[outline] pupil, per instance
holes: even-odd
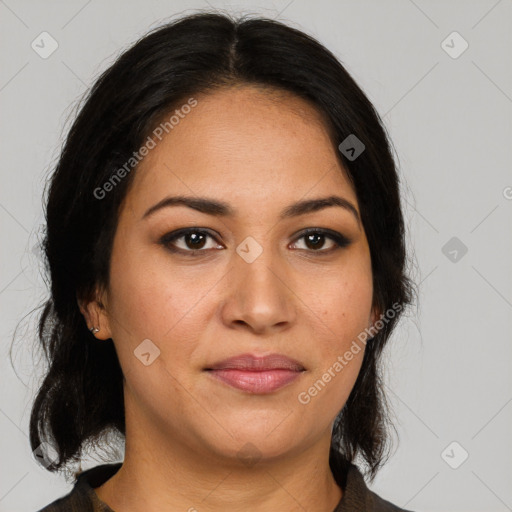
[[[197,246],[195,248],[199,247],[203,242],[204,244],[204,236],[201,234],[195,233],[194,233],[187,235],[189,236],[189,240],[192,240],[192,245],[193,245]]]
[[[307,236],[307,238],[308,242],[312,242],[314,238],[315,240],[316,238],[316,242],[313,242],[313,248],[317,248],[317,247],[322,245],[321,240],[321,238],[324,236],[320,234],[311,234]]]

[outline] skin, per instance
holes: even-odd
[[[336,206],[280,221],[279,212],[296,201],[338,195],[351,202],[359,214],[358,200],[319,114],[308,102],[289,94],[243,86],[198,96],[198,104],[140,163],[121,211],[113,247],[109,288],[99,293],[96,301],[79,304],[89,326],[99,327],[98,340],[112,338],[125,376],[126,446],[124,463],[119,472],[95,490],[99,498],[118,512],[141,510],[194,511],[332,511],[343,495],[330,470],[328,462],[332,423],[345,403],[360,371],[365,347],[306,405],[299,402],[298,394],[309,389],[365,329],[375,321],[378,313],[372,307],[373,290],[370,252],[364,229],[349,210]],[[263,355],[278,353],[299,360],[305,369],[297,380],[270,394],[248,394],[213,378],[203,368],[242,352]],[[182,206],[166,207],[143,219],[144,212],[168,195],[204,196],[228,202],[237,212],[236,216],[220,218]],[[159,241],[163,235],[186,226],[210,230],[197,257],[189,255],[195,244],[185,236],[173,242],[184,254],[174,254]],[[331,229],[348,237],[352,243],[326,254],[337,244],[327,236],[314,248],[300,232],[306,228]],[[251,264],[241,258],[235,249],[250,235],[264,250]],[[161,354],[147,367],[133,353],[144,339],[151,339]],[[256,458],[249,464],[237,455],[248,442]]]

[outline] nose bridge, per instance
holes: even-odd
[[[279,324],[290,322],[293,317],[292,293],[286,283],[286,265],[279,261],[279,252],[267,244],[263,244],[251,237],[247,237],[236,247],[236,254],[233,255],[232,278],[229,283],[231,303],[227,309],[230,322],[242,320],[256,330],[263,330]]]
[[[247,236],[236,248],[235,266],[234,270],[243,274],[245,280],[253,285],[272,286],[282,287],[281,279],[280,281],[276,275],[286,273],[285,265],[280,260],[279,250],[271,245],[271,237],[262,233],[257,239],[251,236]],[[278,283],[273,283],[276,279]]]

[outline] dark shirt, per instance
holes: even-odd
[[[110,507],[99,499],[94,489],[100,486],[118,471],[122,463],[100,465],[80,473],[73,488],[68,494],[46,506],[38,512],[114,512]],[[407,510],[400,508],[385,500],[369,490],[362,475],[356,465],[351,464],[344,475],[334,475],[343,491],[342,498],[333,512],[412,512]]]

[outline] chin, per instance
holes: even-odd
[[[288,444],[292,441],[296,442],[291,432],[283,439],[278,438],[271,440],[264,436],[257,437],[240,434],[236,440],[231,439],[230,443],[228,439],[227,446],[216,446],[215,451],[223,457],[243,466],[252,467],[261,462],[270,462],[281,458],[285,458],[294,447]]]
[[[208,439],[203,438],[213,451],[225,457],[243,462],[263,459],[270,460],[284,456],[295,448],[296,443],[301,441],[297,435],[297,429],[291,422],[283,421],[287,414],[261,416],[261,413],[256,412],[251,415],[238,416],[234,418],[218,418],[219,423],[226,429],[219,427],[214,431],[202,432],[203,436],[208,436]]]

